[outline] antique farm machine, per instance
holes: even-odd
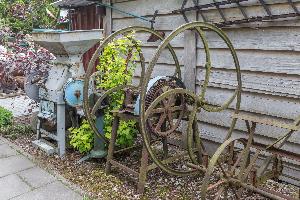
[[[289,159],[299,162],[300,158],[299,154],[288,152],[282,149],[283,145],[287,142],[289,138],[299,130],[300,126],[299,118],[295,120],[293,124],[288,124],[280,122],[268,120],[239,113],[241,98],[241,90],[242,84],[239,63],[236,53],[230,41],[224,33],[220,29],[213,25],[201,22],[192,22],[184,25],[173,31],[169,36],[165,38],[156,51],[149,64],[143,80],[144,82],[141,92],[140,110],[141,129],[145,145],[149,154],[156,165],[166,172],[175,175],[186,175],[201,172],[205,173],[201,189],[201,196],[203,200],[213,196],[216,199],[225,199],[233,196],[234,199],[241,199],[245,198],[245,190],[253,192],[272,199],[296,199],[300,197],[287,196],[268,188],[264,187],[264,183],[270,179],[278,179],[282,172],[283,168],[283,158]],[[147,93],[147,84],[160,55],[163,51],[177,35],[186,30],[191,30],[195,30],[199,35],[206,53],[205,78],[201,85],[201,90],[198,95],[186,89],[177,88],[166,91],[158,97],[148,106],[146,105]],[[191,168],[178,169],[178,166],[174,169],[165,160],[157,156],[155,149],[151,143],[151,131],[149,131],[148,122],[154,114],[158,112],[158,108],[164,106],[163,101],[178,95],[182,95],[184,100],[188,123],[186,131],[187,154],[189,155],[189,161],[185,164]],[[214,105],[205,98],[212,68],[208,43],[204,33],[206,31],[214,31],[225,42],[231,53],[234,61],[237,78],[237,87],[234,93],[230,99],[222,105]],[[212,156],[207,156],[206,147],[200,137],[199,129],[197,126],[197,117],[201,115],[201,111],[214,112],[220,112],[232,106],[231,104],[235,104],[235,113],[232,117],[232,122],[224,141]],[[255,140],[254,136],[257,124],[273,126],[289,130],[275,141],[268,145],[263,144]],[[246,122],[247,131],[247,135],[243,137],[232,134],[238,119]]]
[[[143,193],[148,171],[159,167],[170,174],[182,176],[196,174],[205,171],[209,160],[208,155],[201,141],[197,121],[197,114],[202,109],[211,112],[220,112],[225,109],[235,101],[235,106],[236,113],[238,113],[240,104],[241,92],[241,76],[237,56],[229,40],[221,30],[210,24],[197,22],[184,25],[172,33],[165,39],[157,32],[151,29],[143,27],[130,27],[117,31],[105,39],[95,53],[90,63],[86,74],[84,92],[84,107],[86,115],[94,131],[108,143],[106,139],[96,126],[95,119],[95,115],[97,111],[105,108],[105,102],[108,102],[109,96],[118,91],[123,91],[125,95],[124,104],[120,110],[112,111],[114,114],[114,118],[111,138],[109,143],[106,172],[109,173],[112,165],[123,170],[138,179],[138,192]],[[94,72],[93,66],[96,60],[109,42],[121,35],[127,34],[133,31],[137,34],[142,33],[146,33],[154,35],[162,41],[158,48],[154,57],[146,68],[144,56],[141,50],[139,53],[140,61],[140,75],[139,83],[135,85],[130,83],[118,86],[102,93],[92,106],[90,103],[88,91],[90,87],[95,87],[91,85],[91,81],[98,72]],[[225,42],[228,46],[235,62],[235,67],[237,74],[237,87],[231,98],[221,106],[213,105],[206,101],[205,96],[210,76],[211,68],[210,54],[207,40],[203,32],[208,30],[213,31],[219,35]],[[199,35],[204,46],[206,55],[205,74],[205,79],[199,96],[193,92],[186,90],[181,77],[181,72],[179,62],[175,52],[169,42],[179,34],[194,28]],[[139,131],[142,135],[143,140],[142,147],[141,163],[138,172],[114,159],[114,154],[122,152],[122,150],[116,149],[116,144],[117,131],[120,120],[127,120],[129,119],[137,121]],[[176,67],[173,71],[162,76],[153,76],[153,72],[155,65],[165,47],[170,54]],[[227,138],[230,138],[237,119],[233,119]],[[182,138],[186,138],[188,149],[181,148]],[[149,155],[151,156],[153,163],[150,162]],[[127,151],[134,148],[128,148],[123,151]]]
[[[294,199],[264,188],[263,184],[269,179],[278,178],[282,171],[282,157],[286,157],[294,160],[299,161],[300,155],[289,153],[281,149],[283,145],[299,127],[299,118],[291,125],[283,124],[240,114],[241,93],[242,83],[239,62],[235,51],[229,39],[223,31],[211,24],[203,22],[191,22],[181,26],[164,38],[154,30],[142,27],[130,27],[117,31],[109,36],[102,42],[92,58],[85,76],[84,95],[84,109],[87,117],[94,131],[109,145],[106,169],[107,174],[111,171],[112,165],[138,179],[138,192],[143,193],[148,171],[157,167],[170,174],[178,176],[184,176],[205,173],[201,190],[202,199],[212,196],[216,199],[223,199],[230,196],[236,199],[244,199],[245,189],[272,199]],[[133,32],[138,33],[146,33],[156,35],[161,41],[147,67],[142,50],[139,51],[140,65],[139,83],[135,85],[131,83],[121,85],[101,93],[92,105],[90,101],[89,87],[93,87],[91,79],[98,74],[93,68],[95,62],[105,47],[116,37]],[[234,62],[237,83],[231,97],[221,105],[217,105],[207,99],[207,95],[212,68],[209,45],[206,35],[207,30],[218,35],[228,47]],[[187,30],[193,30],[200,38],[205,54],[204,76],[200,90],[196,93],[185,88],[181,75],[179,62],[176,54],[170,43],[175,37]],[[134,147],[121,150],[116,148],[117,129],[120,120],[132,119],[138,121],[138,129],[142,136],[142,152],[140,166],[138,172],[130,167],[126,166],[115,159],[114,154],[134,149]],[[198,123],[201,112],[221,112],[229,108],[234,109],[230,127],[223,142],[214,154],[209,154],[206,146],[202,139]],[[95,120],[97,111],[103,109],[107,103],[110,95],[118,91],[123,91],[125,96],[123,108],[113,111],[114,115],[112,134],[110,141],[106,139],[96,126]],[[255,129],[257,123],[288,129],[288,132],[272,144],[268,146],[259,143],[254,139]],[[154,70],[161,55],[165,49],[170,53],[176,67],[170,75],[154,76]],[[249,133],[244,137],[237,137],[233,133],[238,119],[245,121]],[[181,148],[175,141],[179,138],[180,144],[183,140],[187,144],[186,148]],[[268,155],[261,164],[258,159],[263,155]]]
[[[33,72],[28,76],[25,85],[26,94],[40,104],[39,111],[35,119],[36,123],[33,123],[36,128],[37,136],[37,140],[32,143],[41,148],[50,154],[57,152],[62,157],[65,153],[66,128],[72,127],[76,127],[78,122],[78,116],[82,115],[82,111],[83,89],[83,79],[85,74],[82,61],[82,55],[101,40],[103,30],[77,31],[47,30],[36,30],[33,34],[33,40],[38,44],[45,48],[55,55],[56,59],[50,65],[48,73]],[[57,142],[57,147],[52,144]]]

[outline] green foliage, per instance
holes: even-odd
[[[2,107],[0,107],[0,128],[11,125],[13,121],[13,116],[12,112],[9,111]]]
[[[93,147],[94,133],[88,122],[85,120],[84,119],[80,127],[78,128],[70,128],[69,130],[71,134],[70,135],[70,145],[74,148],[78,150],[79,150],[80,153],[86,153],[90,151]]]
[[[141,50],[140,47],[140,42],[135,40],[133,33],[120,38],[114,40],[106,46],[100,58],[99,66],[97,66],[97,70],[101,72],[101,76],[97,78],[97,85],[98,89],[108,90],[117,86],[122,85],[126,85],[132,81],[133,74],[136,67],[136,61]],[[117,110],[121,108],[124,100],[124,94],[121,90],[111,95],[109,101],[109,107],[105,111],[104,124],[105,137],[110,138],[111,136],[113,117],[111,113],[112,110]],[[126,147],[132,145],[135,137],[137,133],[136,122],[132,121],[124,122],[126,121],[121,121],[119,126],[117,138],[117,144],[121,147]]]
[[[57,15],[58,9],[50,5],[54,0],[0,0],[0,19],[2,19],[1,23],[11,28],[12,31],[16,33],[21,31],[25,33],[31,32],[33,28],[49,28],[54,26],[57,21],[48,15],[47,10],[51,12],[55,16]]]
[[[28,136],[32,135],[33,132],[32,131],[31,126],[27,125],[17,124],[11,124],[6,126],[0,127],[0,134],[7,138],[14,140],[21,137]]]

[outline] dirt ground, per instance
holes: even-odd
[[[20,137],[13,141],[17,145],[21,147],[26,152],[34,156],[43,168],[57,171],[61,175],[68,180],[77,185],[86,192],[89,197],[88,199],[168,199],[176,200],[183,199],[200,199],[200,190],[204,174],[191,177],[175,177],[162,172],[160,169],[155,169],[148,174],[148,178],[146,186],[145,194],[142,196],[136,194],[136,184],[133,178],[126,173],[115,170],[112,171],[111,175],[105,175],[105,159],[91,160],[78,164],[77,161],[84,156],[73,150],[69,149],[64,159],[60,159],[57,155],[52,156],[48,156],[43,152],[33,147],[30,141],[34,140],[34,134],[30,134],[32,135]],[[267,183],[269,188],[273,188],[280,193],[296,197],[298,190],[300,189],[287,184],[271,181]],[[140,151],[135,151],[128,154],[123,154],[118,156],[117,159],[122,161],[122,163],[131,165],[132,166],[138,166]],[[245,190],[243,193],[243,199],[267,199],[257,194],[254,194]],[[28,118],[24,119],[18,119],[16,123],[27,123]],[[234,195],[229,195],[231,199],[235,199]],[[214,199],[213,194],[210,199]]]

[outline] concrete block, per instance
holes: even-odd
[[[40,188],[25,194],[12,199],[13,200],[46,200],[44,199],[51,200],[82,200],[83,197],[82,197],[77,193],[73,191],[58,181],[52,183]]]
[[[19,154],[16,152],[18,151],[16,151],[10,147],[10,146],[6,144],[2,144],[1,146],[0,144],[0,159],[3,158],[5,158]]]
[[[0,99],[0,106],[1,106],[11,111],[15,117],[18,117],[30,114],[31,112],[31,110],[36,111],[37,111],[37,105],[33,100],[29,99],[30,98],[25,95],[21,95],[23,96],[19,96],[8,98]]]
[[[0,198],[1,200],[5,200],[18,196],[27,192],[31,191],[31,188],[16,175],[14,174],[1,178],[0,179]]]
[[[0,159],[0,177],[6,176],[11,174],[25,170],[31,168],[35,166],[31,161],[24,157],[20,155],[16,155],[18,156],[7,157],[9,158],[4,158]]]
[[[33,146],[42,150],[45,152],[46,152],[47,155],[51,155],[55,153],[56,151],[56,149],[52,146],[46,143],[41,140],[36,140],[32,142]]]
[[[47,184],[55,181],[56,180],[54,176],[51,175],[47,172],[37,167],[35,167],[18,173],[18,175],[28,183],[34,188],[37,188]]]

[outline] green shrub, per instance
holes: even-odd
[[[12,125],[5,126],[0,128],[0,134],[7,138],[14,140],[21,137],[25,136],[29,136],[32,135],[33,132],[32,131],[31,126],[27,125],[17,124],[18,125],[10,124]]]
[[[0,19],[9,27],[16,33],[21,32],[28,33],[32,31],[32,28],[50,28],[54,26],[57,21],[48,15],[49,10],[53,15],[57,15],[58,9],[53,7],[51,4],[54,0],[0,0]]]
[[[0,128],[7,126],[12,124],[13,120],[13,116],[12,112],[11,112],[6,109],[2,107],[0,107]]]
[[[86,153],[90,151],[93,147],[94,133],[88,122],[85,120],[84,119],[80,127],[78,128],[71,128],[69,129],[70,133],[70,145],[75,149],[79,150],[80,153]]]
[[[138,56],[140,51],[140,41],[135,41],[133,33],[114,40],[106,46],[100,58],[100,63],[97,67],[97,70],[101,72],[101,76],[97,77],[97,87],[102,90],[108,90],[117,86],[122,85],[130,84],[132,80],[133,74],[137,65]],[[113,118],[111,111],[113,110],[117,110],[121,108],[124,100],[124,94],[121,90],[111,95],[109,101],[109,107],[105,109],[104,126],[105,136],[110,139],[111,135]],[[124,122],[126,121],[121,121],[119,126],[116,144],[121,147],[126,147],[130,146],[134,143],[134,139],[138,131],[137,132],[136,122],[132,121]]]

